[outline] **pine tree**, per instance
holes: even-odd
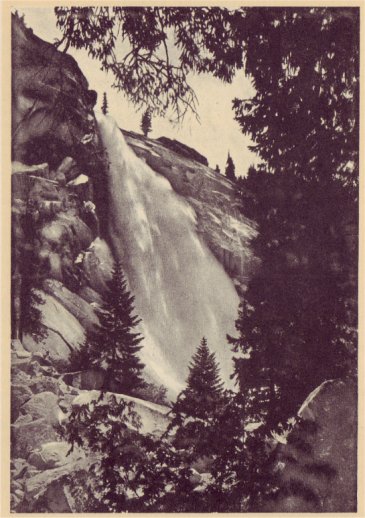
[[[219,165],[217,164],[215,168],[215,172],[220,174],[221,172]]]
[[[151,131],[152,127],[151,118],[151,113],[149,109],[148,109],[142,114],[141,126],[140,126],[143,133],[146,138]]]
[[[234,182],[236,181],[235,170],[235,166],[232,158],[228,152],[227,162],[226,165],[225,174],[228,179]]]
[[[187,386],[179,395],[171,411],[172,420],[168,430],[175,430],[174,444],[178,448],[184,449],[187,458],[198,458],[212,452],[212,445],[210,439],[213,430],[211,426],[215,418],[225,404],[225,393],[219,373],[219,368],[214,354],[209,351],[206,338],[203,338],[192,358],[189,368],[189,374],[187,380]]]
[[[106,93],[105,91],[103,95],[103,100],[102,107],[101,109],[103,114],[106,115],[108,112],[108,105]]]
[[[211,353],[208,347],[207,340],[203,337],[199,346],[190,363],[186,389],[179,396],[176,409],[180,412],[192,417],[196,417],[202,419],[207,419],[213,415],[218,406],[221,402],[224,391],[222,382],[219,373],[219,368],[214,353]]]
[[[120,263],[116,263],[111,281],[108,284],[108,290],[104,297],[104,303],[102,308],[99,312],[99,318],[100,324],[96,331],[89,333],[83,354],[83,358],[88,358],[89,365],[104,372],[105,376],[105,390],[112,387],[122,393],[130,394],[145,385],[141,375],[144,366],[139,358],[138,354],[142,347],[140,343],[143,339],[143,335],[133,330],[142,321],[134,314],[134,298],[128,290],[126,280]]]

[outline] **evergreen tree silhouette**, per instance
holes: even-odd
[[[192,358],[189,368],[189,374],[187,380],[187,386],[179,395],[171,411],[172,419],[169,429],[175,431],[174,443],[176,447],[184,449],[188,458],[198,458],[215,452],[214,445],[209,441],[213,432],[212,425],[226,403],[226,398],[223,383],[220,377],[218,364],[214,354],[209,351],[206,338],[203,338]]]
[[[220,174],[221,173],[220,166],[219,168],[218,163],[215,168],[215,172],[219,173]]]
[[[225,174],[228,179],[234,182],[236,181],[235,170],[235,166],[232,158],[228,152],[227,162],[226,165]]]
[[[151,119],[151,113],[149,109],[148,109],[143,113],[141,123],[141,129],[145,137],[147,137],[149,133],[150,133],[152,128]]]
[[[83,355],[87,360],[90,366],[102,371],[105,375],[104,390],[114,389],[122,393],[131,394],[139,388],[144,387],[145,383],[142,377],[144,365],[139,358],[138,354],[142,347],[140,343],[143,339],[142,335],[134,330],[141,321],[134,313],[134,299],[127,287],[127,283],[120,263],[116,263],[112,278],[108,284],[108,290],[104,297],[104,303],[99,313],[99,320],[100,324],[96,331],[89,333]]]
[[[103,114],[106,115],[108,112],[108,105],[106,93],[104,92],[103,96],[103,100],[102,107],[101,109]]]

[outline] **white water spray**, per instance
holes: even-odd
[[[196,217],[194,211],[186,201],[174,192],[168,180],[156,173],[130,149],[117,125],[111,117],[99,114],[97,118],[101,137],[109,158],[109,231],[117,256],[121,261],[135,299],[136,311],[143,320],[142,332],[145,338],[141,355],[148,372],[157,383],[163,384],[168,388],[170,396],[175,396],[185,384],[190,359],[203,335],[207,338],[210,349],[215,352],[220,366],[223,380],[230,385],[229,377],[232,372],[232,354],[226,340],[226,333],[233,333],[239,300],[232,282],[222,267],[196,233]]]

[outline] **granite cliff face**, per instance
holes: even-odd
[[[194,209],[197,215],[197,230],[214,254],[238,286],[243,289],[257,261],[252,253],[250,242],[257,232],[255,223],[242,215],[239,208],[239,201],[236,196],[233,184],[224,175],[217,173],[209,167],[196,154],[195,150],[191,150],[186,146],[182,149],[175,145],[165,145],[167,139],[152,140],[132,132],[123,131],[126,140],[138,157],[142,158],[152,169],[167,178],[176,192],[187,200]]]
[[[28,352],[44,351],[64,368],[72,350],[80,347],[86,331],[98,322],[93,309],[99,304],[112,268],[116,246],[110,238],[110,222],[116,218],[109,210],[111,197],[117,195],[109,186],[108,163],[110,159],[104,151],[93,109],[97,94],[89,90],[87,82],[74,59],[34,35],[17,16],[13,17],[13,155],[12,178],[13,258],[12,284],[13,288],[13,346],[21,351],[23,345]],[[250,247],[250,240],[256,233],[255,224],[241,216],[232,183],[206,166],[206,159],[183,144],[164,138],[155,141],[125,132],[127,144],[159,176],[166,178],[174,191],[189,205],[195,215],[194,232],[203,245],[209,248],[234,282],[237,291],[242,291],[255,262]],[[25,293],[32,288],[36,290],[37,304],[46,331],[39,342],[27,328],[24,307]],[[236,314],[232,309],[232,325]]]
[[[88,281],[89,274],[76,259],[91,246],[90,253],[98,247],[92,245],[100,235],[105,213],[100,186],[105,168],[105,159],[98,134],[93,109],[97,93],[88,90],[87,82],[73,58],[56,50],[54,46],[42,41],[31,32],[17,16],[13,16],[12,33],[12,158],[12,330],[13,346],[19,351],[23,346],[29,351],[41,350],[62,364],[66,363],[71,350],[83,342],[84,330],[97,321],[91,304],[98,301],[98,296]],[[37,290],[37,301],[45,330],[43,339],[37,343],[26,325],[30,290]],[[109,249],[103,260],[109,261],[107,277],[113,262]],[[103,241],[101,247],[108,248]]]

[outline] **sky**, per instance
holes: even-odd
[[[200,118],[200,124],[193,115],[186,116],[182,124],[178,126],[173,124],[166,118],[153,117],[152,130],[148,137],[155,138],[165,136],[178,140],[192,147],[202,154],[207,157],[210,166],[215,168],[216,164],[224,171],[228,153],[232,156],[236,169],[236,175],[245,175],[250,165],[259,163],[257,155],[251,152],[247,147],[252,143],[248,137],[242,134],[238,124],[233,118],[232,101],[235,97],[242,98],[249,98],[255,93],[249,81],[240,70],[231,84],[227,84],[209,75],[189,75],[189,82],[196,94],[199,102],[197,110]],[[90,89],[96,90],[98,94],[98,100],[96,109],[100,109],[104,91],[107,95],[109,111],[121,128],[140,133],[141,112],[136,112],[135,108],[122,93],[115,90],[111,87],[113,80],[112,74],[100,71],[99,62],[90,58],[85,50],[78,50],[70,48],[68,52],[76,59],[80,68],[88,80]],[[53,42],[62,35],[56,25],[56,17],[52,8],[23,7],[17,10],[20,14],[24,14],[26,25],[32,28],[36,35],[49,42]]]

